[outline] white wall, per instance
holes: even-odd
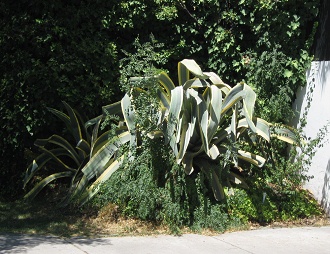
[[[307,71],[307,86],[297,92],[297,99],[293,106],[300,114],[299,118],[301,118],[307,103],[307,92],[311,86],[315,86],[312,94],[312,102],[307,117],[307,124],[304,130],[307,137],[315,138],[319,130],[330,121],[330,61],[313,61],[310,71]],[[305,188],[311,191],[324,208],[330,215],[330,143],[326,142],[323,147],[318,149],[312,161],[312,164],[309,170],[309,175],[313,175],[314,178],[305,183]],[[326,136],[328,140],[330,135]]]

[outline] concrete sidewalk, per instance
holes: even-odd
[[[255,253],[269,254],[274,253],[278,254],[283,253],[318,253],[316,254],[330,253],[330,227],[299,227],[297,228],[265,228],[256,230],[235,232],[222,234],[215,236],[206,236],[191,234],[180,236],[163,236],[137,237],[119,237],[97,238],[93,239],[74,237],[76,238],[63,239],[58,237],[50,236],[16,235],[0,235],[0,253],[52,254],[83,254],[81,253],[96,254],[108,253],[115,254],[163,254],[167,253],[174,254],[178,253],[183,254],[224,253],[232,254],[235,253]]]

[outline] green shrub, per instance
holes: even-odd
[[[122,216],[132,217],[155,222],[169,227],[173,233],[179,233],[182,227],[188,226],[197,231],[207,228],[220,232],[224,231],[235,225],[241,225],[240,219],[228,217],[225,206],[215,202],[212,191],[206,189],[205,185],[201,183],[200,176],[194,175],[187,176],[181,167],[175,163],[169,149],[161,142],[149,139],[144,142],[137,160],[131,162],[124,167],[115,172],[112,177],[101,186],[100,190],[92,201],[92,204],[101,207],[113,202],[118,205]],[[209,192],[207,196],[205,192]]]
[[[194,213],[194,220],[193,224],[191,228],[196,231],[199,231],[203,229],[210,229],[219,232],[224,232],[230,228],[230,223],[231,223],[229,215],[221,205],[213,205],[209,207],[205,207],[201,206],[196,209]]]
[[[184,179],[175,176],[180,172],[177,169],[170,151],[166,148],[164,144],[158,141],[148,139],[144,141],[136,160],[128,163],[123,167],[114,173],[112,177],[102,185],[97,195],[92,201],[94,205],[103,206],[110,202],[118,205],[122,215],[137,218],[144,220],[155,221],[159,223],[165,223],[172,226],[174,228],[185,225],[189,222],[189,215],[186,211],[187,202],[182,200],[186,194],[184,187]]]

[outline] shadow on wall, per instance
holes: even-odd
[[[296,115],[295,116],[290,123],[293,127],[298,128],[300,125],[300,121],[304,114],[308,118],[309,107],[307,107],[308,101],[312,102],[314,100],[314,96],[315,88],[317,88],[317,92],[320,85],[323,92],[325,80],[326,82],[326,76],[329,66],[330,62],[322,61],[312,61],[310,68],[306,72],[306,77],[307,85],[299,87],[296,93],[296,99],[293,105],[293,109]]]
[[[318,68],[322,71],[318,74],[320,75],[319,80],[319,81],[321,85],[321,93],[323,93],[325,86],[329,81],[328,79],[330,70],[330,61],[321,61],[320,63],[320,67]]]
[[[325,173],[324,179],[324,183],[322,193],[322,197],[321,204],[322,206],[325,210],[328,215],[330,215],[330,158],[328,161],[327,167]]]

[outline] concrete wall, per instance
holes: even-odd
[[[319,130],[330,121],[330,35],[330,0],[321,0],[318,31],[317,32],[314,45],[314,50],[315,60],[312,64],[311,68],[307,72],[307,86],[297,92],[297,99],[294,105],[294,107],[299,113],[295,123],[299,126],[299,122],[298,121],[302,116],[308,100],[308,92],[310,88],[314,88],[311,94],[312,102],[307,117],[307,124],[304,130],[307,137],[315,138]],[[323,147],[318,149],[312,161],[312,164],[309,170],[309,174],[315,177],[305,184],[305,188],[309,189],[324,208],[330,216],[330,143],[326,140],[330,138],[330,134],[328,134],[324,141],[325,143]]]
[[[302,117],[304,110],[307,105],[308,90],[312,87],[313,91],[311,94],[312,102],[307,115],[307,124],[304,130],[307,137],[315,138],[320,128],[326,125],[330,120],[330,61],[313,61],[310,71],[307,71],[307,86],[297,92],[297,99],[293,107],[299,112],[299,119]],[[318,149],[312,161],[312,164],[309,170],[309,174],[315,177],[305,184],[305,188],[311,191],[330,216],[330,143],[325,140],[324,140],[325,143],[323,147]],[[326,137],[329,138],[330,134]]]

